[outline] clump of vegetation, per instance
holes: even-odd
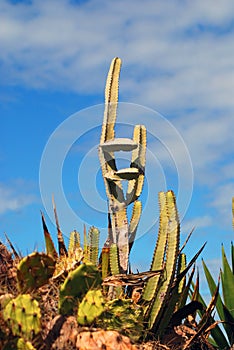
[[[108,238],[99,252],[99,229],[92,226],[87,233],[84,227],[84,245],[80,245],[80,234],[74,230],[70,235],[69,246],[66,247],[59,223],[56,207],[53,200],[55,219],[57,228],[58,252],[50,235],[43,213],[42,218],[46,252],[33,252],[24,258],[18,253],[7,237],[11,252],[4,244],[0,242],[0,327],[0,348],[4,350],[13,349],[22,349],[26,350],[73,349],[87,350],[96,349],[199,349],[213,349],[208,340],[209,330],[207,320],[211,315],[212,308],[203,304],[201,300],[187,301],[191,287],[194,271],[194,264],[205,245],[195,254],[191,261],[187,263],[184,251],[186,244],[180,245],[180,225],[175,196],[172,190],[159,193],[160,223],[150,270],[132,274],[129,262],[129,256],[136,236],[142,205],[139,199],[144,184],[146,141],[146,128],[142,125],[135,125],[132,139],[116,139],[114,131],[118,99],[118,86],[121,61],[118,57],[112,61],[107,80],[105,98],[105,110],[99,150],[99,156],[108,200],[109,210],[108,215],[109,223]],[[132,152],[131,167],[124,169],[116,169],[115,152],[121,151]],[[197,310],[202,311],[204,318],[197,326],[193,321],[193,317]],[[133,203],[132,216],[128,222],[127,207]],[[123,190],[122,181],[129,181],[126,196]],[[189,269],[193,270],[188,278]],[[213,299],[217,300],[217,293]]]

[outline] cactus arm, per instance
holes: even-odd
[[[89,231],[89,256],[90,262],[97,266],[98,264],[98,257],[99,243],[99,239],[100,233],[98,229],[92,226]]]
[[[66,256],[68,255],[66,247],[64,241],[62,233],[60,227],[58,219],[57,211],[54,199],[54,196],[52,196],[52,200],[54,212],[55,219],[56,223],[57,231],[57,235],[59,251],[59,255],[62,256]]]
[[[116,275],[120,273],[119,267],[118,254],[118,247],[116,243],[113,243],[110,248],[110,265],[111,273],[112,275]]]
[[[166,204],[166,194],[163,192],[159,192],[158,196],[160,212],[159,227],[158,237],[154,252],[150,270],[157,270],[162,268],[164,263],[164,259],[167,242],[167,238],[168,222]],[[156,276],[148,280],[144,289],[143,294],[143,299],[150,302],[153,298],[160,278],[160,276]]]
[[[142,205],[141,201],[137,200],[139,201],[135,201],[133,207],[132,215],[129,226],[129,254],[131,250],[135,240],[137,229],[141,215],[142,209]]]
[[[123,210],[116,211],[112,213],[112,224],[113,236],[117,238],[116,242],[118,246],[119,257],[119,261],[120,269],[121,273],[127,273],[128,263],[129,254],[128,233],[128,226],[127,213],[126,208],[121,209]]]
[[[80,236],[79,232],[78,232],[75,230],[70,233],[69,241],[68,252],[69,257],[70,256],[74,256],[73,255],[77,248],[80,248]]]
[[[128,184],[127,195],[127,202],[128,204],[134,202],[140,195],[141,194],[144,182],[145,165],[146,157],[146,130],[145,126],[141,125],[136,125],[134,129],[133,137],[133,141],[138,145],[138,147],[132,151],[132,154],[131,167],[139,170],[139,176],[135,179],[130,180]]]
[[[121,66],[121,59],[117,57],[112,60],[111,64],[107,78],[105,92],[105,107],[103,124],[100,143],[103,143],[109,140],[114,139],[115,134],[114,130],[114,126],[116,119],[117,107],[118,101],[119,79],[120,72]]]
[[[88,241],[86,226],[84,225],[83,233],[83,237],[84,241],[83,246],[84,262],[90,262],[89,246]]]
[[[110,259],[110,248],[108,247],[104,247],[102,248],[101,261],[102,278],[103,280],[109,275],[109,271],[110,267],[109,265]]]
[[[56,250],[52,239],[47,227],[43,213],[41,212],[42,223],[43,227],[44,236],[46,247],[46,252],[47,254],[52,256],[55,260],[58,258],[58,255]]]
[[[168,323],[164,322],[162,325],[161,322],[162,316],[165,304],[167,300],[167,297],[173,282],[173,278],[175,273],[179,248],[179,240],[180,230],[179,221],[174,194],[171,190],[166,193],[166,204],[168,219],[167,232],[168,230],[168,238],[166,256],[165,266],[166,272],[166,278],[162,282],[152,306],[150,313],[149,322],[149,328],[152,329],[157,330],[159,335],[167,325]],[[170,320],[165,320],[168,322]]]
[[[115,185],[115,184],[110,184],[105,178],[105,174],[109,171],[113,170],[117,170],[115,162],[114,153],[112,152],[107,152],[102,149],[102,145],[107,141],[113,140],[115,136],[114,125],[115,125],[117,110],[118,101],[119,79],[120,72],[121,66],[121,60],[117,57],[112,60],[111,64],[107,78],[105,92],[105,107],[102,128],[100,143],[99,152],[99,156],[106,189],[108,197],[112,196],[111,195],[111,190],[109,186],[115,187]],[[116,184],[118,186],[121,188],[121,183]]]

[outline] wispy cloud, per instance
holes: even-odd
[[[7,213],[9,211],[16,211],[20,210],[29,205],[35,202],[35,196],[31,194],[23,194],[21,193],[22,189],[17,189],[18,185],[14,185],[8,186],[2,183],[0,183],[0,215]],[[22,186],[22,182],[21,180],[21,184]]]
[[[182,232],[186,233],[187,234],[193,230],[194,228],[197,229],[198,227],[198,229],[206,227],[209,227],[212,223],[212,219],[210,216],[206,215],[204,216],[198,217],[188,220],[183,221],[182,224]]]

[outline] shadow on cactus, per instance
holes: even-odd
[[[59,349],[99,349],[107,348],[108,337],[115,335],[111,342],[113,349],[138,349],[133,343],[159,339],[166,343],[173,327],[181,325],[187,317],[201,307],[201,303],[187,303],[192,278],[187,279],[187,273],[193,266],[204,246],[197,252],[188,264],[183,250],[187,242],[180,247],[180,224],[175,195],[171,190],[159,193],[160,223],[150,271],[132,273],[129,262],[129,256],[135,240],[142,209],[142,204],[139,198],[143,189],[146,157],[146,128],[142,125],[135,125],[132,139],[122,138],[115,138],[115,124],[117,113],[119,77],[122,60],[114,58],[111,64],[106,83],[104,116],[99,149],[99,156],[108,202],[108,236],[100,253],[99,250],[99,229],[93,226],[87,232],[84,226],[84,243],[82,248],[79,232],[73,231],[70,235],[69,244],[67,248],[60,227],[54,199],[53,204],[57,233],[58,250],[56,249],[42,213],[42,223],[44,234],[46,252],[35,252],[23,258],[17,255],[12,244],[15,260],[9,261],[15,288],[9,291],[7,282],[2,282],[2,290],[0,298],[1,309],[0,320],[1,324],[0,347],[7,350],[12,342],[17,349],[35,349],[50,349],[55,347]],[[124,169],[117,169],[115,154],[120,151],[131,152],[131,161],[129,167]],[[95,332],[96,327],[102,336],[97,346]],[[3,244],[4,249],[0,251],[1,257],[11,254]],[[132,203],[132,213],[129,221],[127,214],[127,207]],[[123,181],[128,181],[127,191],[124,193]],[[84,347],[84,342],[91,342],[94,347]],[[90,327],[90,332],[82,332],[83,327]],[[179,348],[186,348],[182,339]]]

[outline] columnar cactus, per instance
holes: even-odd
[[[133,240],[135,237],[136,229],[140,216],[140,212],[138,211],[139,215],[135,216],[134,230],[129,230],[127,214],[127,206],[131,203],[137,200],[141,193],[144,179],[146,144],[146,130],[144,126],[140,125],[135,126],[133,139],[121,138],[115,138],[115,134],[114,127],[117,113],[119,74],[120,74],[121,62],[120,58],[114,58],[112,61],[106,83],[105,98],[105,107],[102,131],[99,148],[99,157],[107,195],[109,203],[109,211],[111,218],[111,237],[109,237],[109,246],[113,243],[118,245],[119,264],[121,273],[127,273],[128,268],[129,250],[129,243],[133,244]],[[115,155],[118,151],[132,152],[132,158],[130,168],[122,169],[118,170],[116,166]],[[122,180],[129,180],[126,198],[123,191],[122,184]]]

